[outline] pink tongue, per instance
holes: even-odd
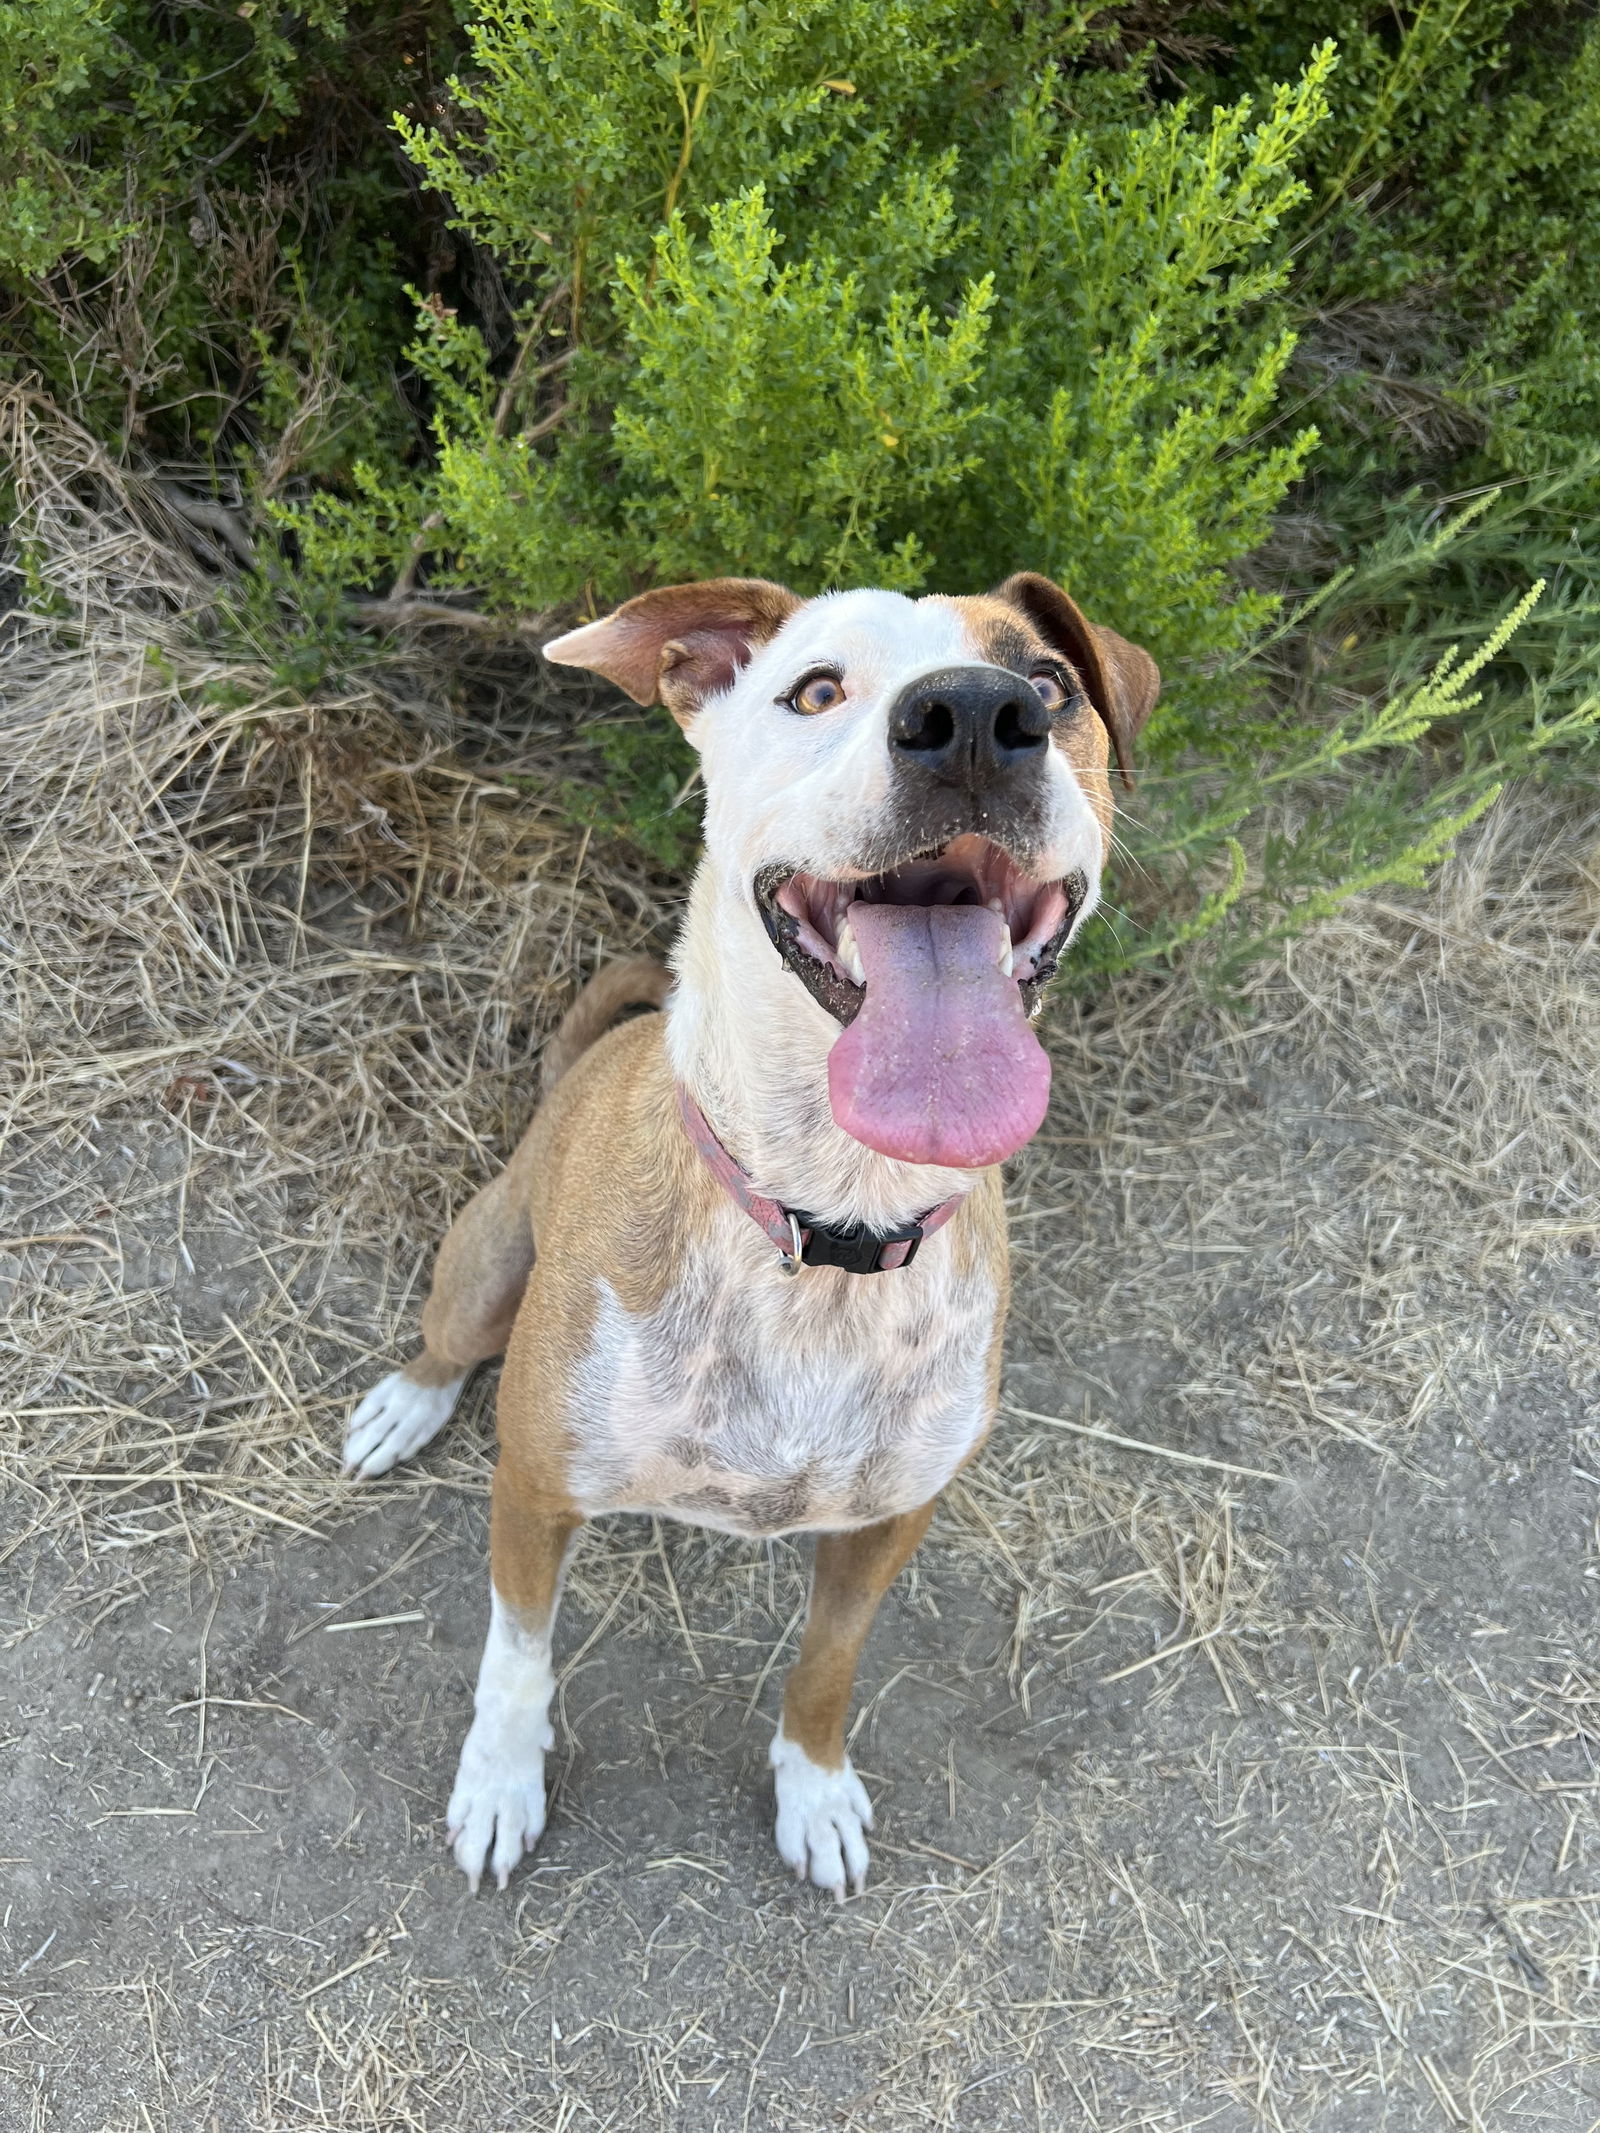
[[[1043,1121],[1050,1089],[1051,1065],[1028,1025],[1017,983],[998,969],[1004,921],[982,906],[917,906],[856,902],[848,911],[866,975],[866,996],[858,1016],[836,1039],[829,1056],[829,1091],[834,1118],[843,1130],[870,1148],[912,1162],[976,1168],[1002,1160],[1024,1145]]]

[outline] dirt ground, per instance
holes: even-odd
[[[482,1629],[491,1382],[414,1470],[355,1488],[334,1471],[344,1406],[406,1338],[439,1212],[418,1204],[385,1259],[345,1239],[316,1177],[262,1174],[247,1064],[201,1024],[185,1071],[215,1078],[212,1101],[172,1105],[173,1065],[84,1076],[71,1130],[13,1110],[5,1234],[15,1430],[4,1599],[4,1902],[0,1909],[0,2120],[27,2129],[989,2127],[1521,2128],[1588,2133],[1600,2122],[1600,1312],[1593,1072],[1600,1035],[1598,827],[1528,800],[1505,808],[1425,902],[1354,909],[1221,1007],[1177,979],[1055,1016],[1056,1106],[1012,1193],[1020,1280],[1000,1432],[885,1609],[863,1672],[853,1752],[879,1803],[872,1884],[843,1908],[789,1882],[771,1846],[766,1742],[802,1605],[804,1552],[622,1522],[592,1536],[566,1608],[553,1816],[541,1849],[504,1895],[470,1897],[441,1846],[441,1822]]]
[[[576,830],[549,768],[582,744],[569,715],[490,662],[467,711],[413,674],[311,707],[179,624],[207,590],[83,438],[12,409],[18,500],[55,618],[0,643],[0,1041],[0,2126],[36,2133],[450,2133],[879,2128],[1596,2133],[1600,2110],[1600,814],[1571,793],[1508,796],[1426,895],[1356,903],[1220,1003],[1193,976],[1143,976],[1052,1011],[1053,1111],[1011,1182],[1017,1288],[1000,1427],[885,1608],[863,1667],[852,1752],[879,1809],[869,1889],[841,1907],[788,1880],[772,1846],[767,1740],[803,1609],[805,1552],[619,1520],[590,1536],[568,1590],[550,1829],[506,1894],[470,1897],[440,1839],[483,1626],[492,1372],[416,1466],[358,1487],[336,1471],[347,1405],[408,1344],[435,1240],[526,1121],[542,1037],[584,973],[670,924],[659,888]]]

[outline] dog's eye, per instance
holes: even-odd
[[[835,673],[823,671],[811,675],[800,682],[790,694],[787,700],[792,709],[802,714],[811,715],[832,709],[842,702],[845,694],[842,683]]]
[[[1071,693],[1059,671],[1050,666],[1039,666],[1032,670],[1029,676],[1030,683],[1046,706],[1053,712],[1065,709],[1071,700]]]

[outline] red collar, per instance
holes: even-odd
[[[801,1264],[837,1266],[856,1275],[891,1270],[909,1265],[923,1239],[945,1225],[966,1197],[965,1193],[954,1195],[908,1224],[887,1232],[873,1232],[860,1227],[829,1227],[802,1210],[792,1210],[756,1192],[747,1173],[725,1149],[692,1096],[680,1083],[677,1090],[679,1107],[686,1130],[705,1163],[732,1200],[759,1225],[780,1251],[784,1273],[796,1274]]]

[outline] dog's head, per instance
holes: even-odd
[[[1147,653],[1088,620],[1049,579],[1025,572],[980,598],[918,598],[867,590],[805,600],[765,580],[724,579],[651,591],[544,647],[549,659],[602,673],[642,704],[664,702],[702,755],[708,859],[729,895],[759,916],[775,952],[844,1032],[829,1053],[829,1093],[838,1124],[866,1145],[910,1161],[974,1167],[1012,1154],[1039,1126],[1050,1069],[1027,1023],[1070,938],[1097,899],[1112,817],[1110,758],[1131,784],[1131,746],[1155,703],[1160,675]]]

